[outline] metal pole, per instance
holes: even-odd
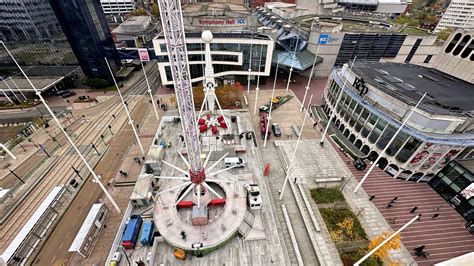
[[[250,90],[250,74],[252,70],[251,68],[252,62],[252,53],[253,43],[251,43],[250,50],[249,59],[248,78],[247,94],[249,94]],[[253,33],[252,31],[251,40],[253,40]]]
[[[12,56],[10,52],[6,46],[3,41],[0,41],[6,50],[9,55],[15,63],[27,80],[34,90],[36,94],[39,98],[55,121],[58,125],[60,129],[66,137],[76,152],[80,157],[83,162],[92,175],[94,179],[99,185],[102,190],[106,196],[111,202],[111,203],[120,214],[120,209],[113,199],[104,186],[100,181],[100,178],[95,173],[92,168],[87,161],[80,152],[77,147],[61,125],[59,121],[54,113],[47,104],[41,94],[36,88],[13,56]]]
[[[423,95],[412,110],[410,112],[396,132],[392,137],[383,150],[377,158],[373,163],[362,179],[359,183],[354,190],[354,193],[358,192],[357,191],[361,186],[365,180],[377,164],[379,160],[385,153],[388,148],[395,139],[398,134],[402,129],[405,125],[406,123],[422,101],[426,95],[426,93],[423,94]]]
[[[331,122],[336,113],[336,109],[339,102],[342,97],[343,92],[346,85],[347,79],[348,81],[347,75],[346,77],[340,91],[336,102],[334,106],[333,110],[329,119],[327,122],[327,124],[322,136],[320,143],[321,145],[324,141],[324,138],[327,132]],[[348,72],[350,72],[351,71],[354,64],[356,58],[354,58]]]
[[[288,92],[292,74],[293,70],[293,62],[295,61],[296,51],[298,46],[300,34],[300,30],[298,27],[298,34],[297,39],[294,50],[293,55],[293,61],[292,61],[289,74],[286,88],[286,92]]]
[[[20,93],[25,100],[27,100],[27,98],[26,97],[14,81],[11,77],[9,78]]]
[[[369,257],[376,251],[388,242],[397,235],[403,230],[417,220],[421,215],[422,214],[419,214],[413,218],[403,226],[391,235],[376,247],[373,249],[358,261],[354,264],[354,266],[358,266]]]
[[[18,158],[4,145],[5,144],[0,143],[0,148],[4,149],[6,152],[8,154],[15,160]]]
[[[258,94],[260,87],[259,89],[260,78],[260,74],[257,77],[257,85],[255,90],[256,90],[255,102],[254,109],[254,115],[256,115],[257,109]],[[258,72],[260,73],[261,67],[261,60],[263,52],[263,45],[262,43],[261,48],[259,62],[259,67]]]
[[[143,64],[143,61],[140,59],[141,66],[143,70],[144,75],[148,89],[149,95],[150,93],[151,100],[155,114],[158,123],[160,122],[156,104],[153,97],[152,90],[151,90],[149,82],[147,76],[146,71]]]
[[[280,195],[279,199],[282,200],[283,194],[285,190],[293,164],[297,151],[300,140],[303,133],[304,126],[309,112],[309,106],[308,104],[308,108],[305,113],[305,114],[301,128],[300,133],[298,136],[297,143],[296,141],[295,149],[293,152],[292,158],[291,158],[289,166],[287,170],[286,175],[282,189]],[[313,95],[312,93],[310,97],[310,102],[311,102]]]
[[[80,179],[83,180],[82,176],[80,174],[79,170],[78,170],[73,166],[71,166],[73,170]]]
[[[320,44],[319,40],[318,42],[318,45],[314,61],[313,60],[313,65],[311,70],[310,77],[309,75],[307,86],[305,88],[305,92],[303,100],[301,104],[301,108],[300,111],[303,111],[303,109],[308,90],[309,91],[310,88],[310,83],[312,79],[314,72],[315,67],[317,60],[319,52]]]
[[[26,183],[21,179],[22,178],[18,176],[13,170],[9,169],[10,173],[12,174],[20,181],[24,184]]]
[[[91,143],[92,148],[96,151],[99,156],[101,155],[97,149],[95,145],[96,144]]]
[[[274,82],[272,90],[272,94],[270,103],[270,107],[269,112],[267,118],[267,122],[265,135],[264,144],[263,146],[266,147],[267,138],[268,138],[269,125],[271,120],[271,116],[273,104],[273,100],[275,91],[276,83],[278,74],[279,60],[277,60],[277,64],[276,66]]]
[[[104,57],[104,59],[107,65],[113,80],[118,92],[127,115],[129,121],[129,125],[131,126],[134,133],[136,139],[139,145],[140,150],[143,155],[145,154],[143,147],[139,139],[139,137],[135,129],[134,124],[129,112],[127,105],[124,100],[120,90],[116,81],[113,73],[107,60],[108,59]]]
[[[8,96],[5,92],[4,90],[1,90],[4,95],[8,100],[10,103],[14,103],[13,102]]]
[[[19,102],[21,103],[20,99],[17,97],[11,88],[8,84],[5,79],[3,80],[5,84],[10,91],[13,95],[18,101]]]

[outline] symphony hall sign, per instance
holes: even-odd
[[[221,19],[216,19],[198,18],[194,18],[193,21],[193,25],[196,26],[242,26],[247,25],[247,19],[245,18],[241,18]]]

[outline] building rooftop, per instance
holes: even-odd
[[[151,22],[151,17],[149,16],[133,16],[128,19],[122,23],[116,28],[111,32],[114,33],[138,33],[143,32],[150,28],[153,28],[154,25]],[[152,25],[152,27],[149,26]]]
[[[244,13],[250,15],[251,12],[246,6],[242,5],[227,3],[200,2],[202,3],[188,3],[182,7],[183,12],[183,16],[194,16],[198,12],[209,13],[220,12],[224,12],[229,11],[227,12]],[[202,15],[201,13],[197,15]]]
[[[433,113],[442,114],[463,113],[465,114],[474,112],[474,84],[469,83],[434,69],[410,64],[388,63],[361,61],[354,64],[353,71],[358,75],[364,77],[367,82],[375,86],[386,93],[394,97],[407,102],[416,103],[425,92],[428,94],[420,108]]]

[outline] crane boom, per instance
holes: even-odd
[[[191,82],[188,60],[183,19],[180,0],[158,0],[163,31],[175,90],[178,107],[181,119],[181,124],[183,129],[184,139],[186,146],[189,165],[189,169],[191,182],[198,185],[205,181],[205,172],[200,157],[201,153],[198,136]]]

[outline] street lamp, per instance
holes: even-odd
[[[35,147],[39,148],[38,147],[38,145],[31,139],[33,138],[28,138],[27,140],[31,143],[33,143]]]
[[[83,180],[82,176],[80,174],[79,170],[78,170],[73,166],[71,166],[73,170],[80,179]]]
[[[91,143],[92,148],[96,151],[99,156],[101,155],[97,149],[94,143]]]
[[[9,169],[8,169],[12,175],[13,174],[19,181],[21,181],[24,185],[25,183],[21,178],[21,177],[16,174],[13,170]]]

